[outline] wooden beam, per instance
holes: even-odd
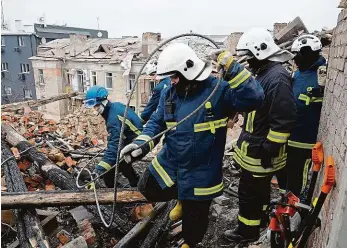
[[[3,192],[1,194],[1,205],[2,209],[13,209],[33,207],[35,208],[42,207],[57,207],[62,206],[85,205],[95,205],[96,203],[93,190],[72,191],[66,190],[62,190],[60,191],[15,192],[11,193]],[[142,203],[147,201],[143,195],[137,191],[123,190],[117,192],[117,203],[123,204],[126,203]],[[114,189],[98,189],[97,191],[98,199],[100,204],[107,205],[112,204],[114,196]]]
[[[74,92],[70,93],[66,93],[51,97],[37,100],[32,100],[20,102],[13,103],[2,105],[1,106],[1,111],[6,112],[13,112],[24,108],[25,107],[31,107],[29,108],[37,107],[60,100],[61,100],[77,96],[81,93],[78,92]]]

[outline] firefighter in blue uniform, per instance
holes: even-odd
[[[86,92],[85,106],[88,108],[92,108],[105,119],[108,135],[107,144],[107,148],[104,154],[103,160],[99,162],[94,171],[94,173],[99,174],[109,170],[116,162],[121,127],[124,116],[125,107],[122,103],[116,102],[112,102],[108,100],[108,92],[104,87],[98,86],[93,86]],[[124,136],[124,146],[130,143],[142,132],[142,124],[140,119],[133,110],[129,109],[128,112]],[[119,164],[119,171],[128,179],[131,186],[136,186],[138,182],[139,177],[132,167],[123,162]],[[112,171],[106,174],[103,178],[107,187],[114,187],[114,168]]]
[[[202,240],[207,228],[209,208],[213,198],[222,194],[223,190],[222,173],[222,162],[226,140],[227,120],[232,111],[250,111],[260,106],[264,97],[262,89],[257,81],[252,78],[250,73],[230,57],[224,53],[219,56],[218,62],[227,69],[224,79],[216,92],[200,111],[189,119],[166,134],[166,142],[161,150],[146,170],[140,180],[138,187],[141,193],[150,201],[167,201],[178,198],[179,202],[170,214],[170,218],[182,216],[184,248],[193,247]],[[144,131],[131,143],[120,152],[128,163],[146,154],[154,147],[158,140],[151,141],[142,148],[137,148],[152,137],[181,120],[197,108],[211,93],[218,81],[215,77],[210,76],[212,69],[211,64],[203,62],[189,46],[179,43],[168,45],[160,55],[158,61],[157,74],[162,77],[171,77],[171,86],[163,90],[157,109],[145,126]]]
[[[275,172],[284,168],[286,164],[286,143],[291,131],[295,124],[296,114],[295,103],[291,88],[291,79],[289,74],[280,63],[292,59],[293,55],[287,51],[281,50],[275,43],[271,35],[267,30],[259,28],[253,28],[241,36],[236,48],[236,51],[239,56],[248,56],[247,60],[249,67],[256,76],[256,80],[260,83],[264,90],[265,97],[263,105],[256,110],[245,113],[243,128],[236,145],[233,159],[241,168],[241,173],[238,191],[239,197],[238,227],[233,230],[228,230],[224,233],[224,237],[232,241],[240,242],[247,241],[254,241],[259,238],[261,225],[266,226],[266,216],[263,211],[270,202],[270,185],[271,179]]]
[[[167,78],[161,79],[158,84],[154,87],[151,98],[150,99],[140,116],[143,121],[143,123],[146,123],[150,118],[153,112],[156,110],[159,103],[160,95],[162,91],[163,90],[171,84],[170,78],[169,77]],[[146,74],[150,76],[154,79],[156,78],[156,63],[151,63],[147,68]]]
[[[306,186],[308,174],[311,164],[311,151],[317,140],[318,129],[322,105],[324,88],[318,84],[318,68],[326,65],[326,59],[320,54],[322,47],[322,43],[318,38],[312,35],[303,35],[296,39],[293,43],[291,50],[295,55],[294,60],[298,68],[294,73],[293,82],[293,90],[297,111],[297,119],[296,124],[290,135],[288,142],[288,155],[287,160],[286,173],[282,173],[278,176],[280,187],[292,192],[298,196],[302,193]]]

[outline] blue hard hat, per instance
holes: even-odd
[[[108,92],[104,87],[95,85],[97,86],[92,86],[92,87],[88,89],[84,103],[86,108],[91,108],[98,104],[107,99],[108,95]]]

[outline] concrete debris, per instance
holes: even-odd
[[[93,215],[89,213],[85,207],[81,206],[74,208],[69,211],[76,222],[77,224],[86,219],[87,220],[89,220],[93,218]]]
[[[215,198],[214,197],[213,202],[214,202],[219,205],[222,206],[227,205],[229,203],[230,199],[230,198],[223,195],[220,196]]]

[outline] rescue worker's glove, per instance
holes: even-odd
[[[130,164],[135,161],[141,158],[144,152],[143,151],[140,147],[139,149],[139,145],[134,143],[131,143],[123,148],[120,153],[120,157],[124,159],[126,163]]]
[[[219,50],[215,50],[210,56],[211,59],[217,62],[217,71],[219,71],[222,69],[225,71],[227,71],[230,67],[234,61],[234,59],[231,52],[229,51]]]
[[[270,168],[273,167],[273,161],[272,163],[273,158],[278,157],[280,149],[281,148],[283,144],[278,143],[267,140],[266,140],[263,145],[262,147],[261,158],[261,163],[262,167],[266,168]]]

